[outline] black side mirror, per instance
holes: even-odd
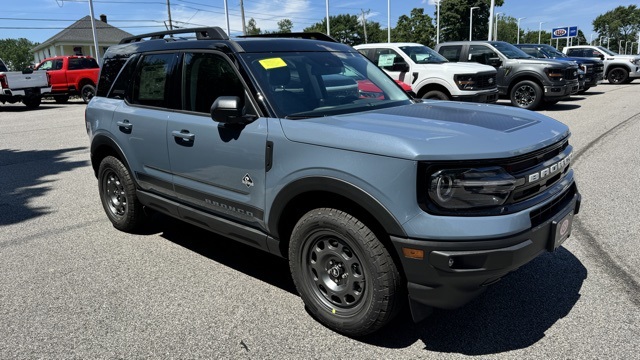
[[[401,62],[399,63],[394,63],[392,67],[392,71],[404,72],[408,72],[410,69],[409,65],[405,62]]]
[[[213,103],[210,110],[211,117],[214,121],[227,124],[238,124],[240,125],[248,123],[254,120],[255,116],[248,116],[243,114],[244,105],[242,100],[236,96],[220,96]]]
[[[605,56],[604,55],[600,55],[599,57],[601,60],[605,60]]]
[[[489,58],[489,65],[494,67],[498,67],[501,66],[502,62],[499,57],[492,57],[494,58]]]

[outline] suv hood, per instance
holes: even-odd
[[[347,150],[414,160],[464,160],[506,158],[521,155],[553,144],[571,134],[567,126],[555,120],[540,114],[526,110],[503,106],[445,101],[427,101],[427,102],[352,114],[300,120],[281,120],[284,135],[291,141]]]

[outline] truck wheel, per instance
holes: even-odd
[[[628,72],[625,68],[619,67],[617,67],[610,70],[607,76],[607,81],[608,79],[609,83],[616,84],[621,84],[627,83],[629,76]]]
[[[127,232],[134,232],[140,228],[144,221],[143,205],[137,200],[135,185],[129,172],[122,162],[116,158],[111,156],[107,156],[101,161],[98,174],[100,198],[104,209],[109,219],[115,228]]]
[[[397,313],[400,308],[402,286],[399,273],[391,256],[375,234],[363,223],[348,213],[330,208],[319,208],[308,212],[298,221],[292,232],[289,253],[290,268],[295,285],[308,310],[321,322],[332,329],[350,336],[362,336],[377,330],[390,321]]]
[[[426,99],[443,100],[450,100],[448,96],[444,93],[440,91],[436,90],[431,90],[433,91],[429,91],[422,96],[422,99]]]
[[[54,98],[55,102],[60,104],[65,103],[67,103],[69,99],[69,95],[60,95],[58,96],[54,96]]]
[[[96,90],[94,86],[90,84],[87,84],[82,87],[81,92],[81,96],[84,103],[88,103],[95,95]]]
[[[511,90],[510,95],[511,105],[530,110],[537,108],[540,103],[542,99],[543,95],[541,88],[538,84],[532,81],[528,80],[524,80],[516,84]]]
[[[30,109],[35,109],[39,107],[41,103],[41,98],[39,97],[29,97],[23,99],[23,103]]]

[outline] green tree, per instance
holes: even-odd
[[[289,19],[283,19],[279,21],[278,20],[277,26],[278,24],[278,28],[277,32],[280,33],[289,33],[291,32],[293,28],[293,24],[291,20]]]
[[[512,43],[516,43],[517,25],[517,21],[514,17],[508,16],[499,16],[497,23],[497,29],[494,35],[497,35],[497,40]],[[536,40],[537,43],[537,37]]]
[[[488,21],[490,13],[490,6],[491,0],[449,0],[441,2],[440,9],[440,31],[441,41],[445,41],[468,40],[469,36],[470,16],[470,11],[471,7],[479,7],[473,11],[473,23],[472,36],[474,40],[479,39],[485,40],[488,36]],[[502,6],[505,0],[495,0],[495,6]]]
[[[29,50],[38,45],[38,43],[34,43],[24,38],[20,38],[18,39],[0,39],[0,53],[2,56],[3,60],[9,69],[16,71],[20,71],[28,67],[33,61],[33,56]]]
[[[351,46],[364,43],[363,29],[357,15],[341,14],[336,16],[330,16],[330,35],[338,41],[345,44],[351,45]],[[323,18],[321,22],[316,23],[309,27],[303,29],[303,32],[315,32],[326,33],[326,18]]]
[[[632,42],[637,41],[636,35],[640,30],[640,9],[635,5],[630,5],[626,7],[620,5],[614,9],[596,17],[592,24],[599,37],[608,37],[611,43],[610,48],[615,51],[624,52],[624,41]],[[619,48],[620,41],[622,41],[622,49]]]
[[[399,17],[396,27],[392,29],[392,41],[397,42],[409,42],[420,43],[427,46],[433,47],[435,43],[436,30],[433,24],[433,19],[427,14],[425,14],[423,8],[415,8],[411,10],[410,16],[403,15]]]
[[[251,18],[250,19],[246,27],[246,31],[247,35],[257,35],[262,33],[261,29],[257,27],[257,25],[255,19]]]

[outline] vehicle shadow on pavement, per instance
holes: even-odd
[[[576,101],[574,100],[579,100],[581,99],[577,99],[573,100],[564,100],[561,102],[551,105],[553,104],[546,104],[539,110],[554,111],[567,111],[577,109],[581,107],[580,105],[568,103],[566,102]]]
[[[71,152],[86,150],[86,146],[55,150],[22,151],[9,149],[0,149],[0,226],[14,224],[47,214],[51,211],[48,207],[35,207],[31,205],[33,199],[42,196],[53,189],[52,180],[44,178],[88,165],[88,161],[68,161]]]
[[[181,221],[159,214],[153,214],[158,218],[152,223],[161,224],[158,229],[162,237],[178,245],[197,253],[223,265],[243,273],[286,291],[298,295],[290,275],[288,261],[263,251]]]
[[[564,248],[559,248],[556,252],[544,254],[489,288],[479,297],[462,308],[455,310],[436,310],[432,316],[417,324],[413,323],[407,310],[387,327],[363,340],[368,343],[391,348],[401,348],[409,346],[419,339],[424,343],[424,349],[430,351],[471,355],[489,355],[529,347],[543,338],[547,330],[570,312],[580,297],[580,290],[587,275],[587,270],[575,256]]]

